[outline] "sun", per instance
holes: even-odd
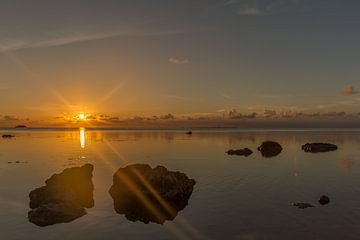
[[[80,113],[78,117],[79,117],[80,120],[85,120],[86,119],[86,115],[84,113]]]

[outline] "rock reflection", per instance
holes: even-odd
[[[31,211],[28,212],[28,217],[29,221],[39,226],[46,226],[58,223],[65,223],[70,222],[86,214],[85,208],[90,208],[94,206],[93,193],[94,188],[92,180],[93,165],[87,163],[86,165],[79,167],[68,168],[59,174],[55,174],[46,181],[46,186],[35,189],[29,193]]]
[[[117,213],[124,214],[127,219],[131,221],[140,221],[146,223],[152,222],[162,224],[167,220],[172,220],[176,217],[178,212],[184,209],[187,205],[195,184],[195,180],[188,178],[184,173],[168,171],[165,167],[159,166],[152,168],[146,164],[134,164],[118,170],[113,177],[113,184],[110,189],[109,192],[114,201],[114,208]]]

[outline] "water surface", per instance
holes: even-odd
[[[360,231],[358,227],[360,220],[360,158],[360,131],[258,131],[250,132],[228,131],[194,131],[192,135],[187,135],[180,131],[90,131],[82,129],[67,131],[17,131],[1,130],[0,134],[13,134],[16,138],[0,139],[0,218],[1,239],[62,239],[121,239],[328,239],[359,239]],[[163,224],[136,222],[130,221],[114,211],[112,199],[108,192],[112,182],[112,176],[120,168],[133,163],[145,163],[154,167],[160,164],[170,170],[182,172],[197,182],[187,206],[181,210],[173,221],[167,221]],[[36,188],[44,185],[44,181],[52,175],[70,167],[81,166],[87,163],[94,165],[93,179],[95,206],[86,210],[88,214],[69,223],[58,224],[46,227],[39,227],[29,222],[26,215],[29,210],[29,192]],[[316,154],[306,153],[301,150],[301,144],[318,141],[338,144],[338,151]],[[279,142],[283,147],[281,154],[272,158],[264,158],[256,149],[264,140],[273,140]],[[225,155],[226,150],[247,147],[255,152],[248,157]],[[291,206],[291,202],[305,202],[313,204],[315,208],[299,209]],[[332,199],[329,205],[321,206],[316,202],[323,193]]]

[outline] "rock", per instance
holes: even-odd
[[[30,201],[29,205],[32,210],[29,211],[28,216],[29,221],[39,226],[46,226],[58,223],[64,223],[72,221],[86,214],[85,208],[90,208],[94,206],[93,193],[93,186],[92,179],[93,165],[89,164],[85,164],[84,166],[65,169],[62,173],[54,175],[46,181],[46,186],[41,187],[31,191],[29,195]]]
[[[27,128],[27,126],[23,125],[18,125],[14,127],[18,129],[19,128]]]
[[[63,201],[58,203],[49,203],[41,205],[37,208],[29,212],[28,215],[30,222],[42,227],[59,223],[67,223],[85,215],[87,211],[83,207],[76,202]]]
[[[114,202],[114,208],[117,213],[124,214],[127,219],[131,221],[140,221],[146,223],[152,222],[162,224],[167,220],[172,220],[176,217],[177,213],[186,207],[193,190],[194,185],[196,184],[195,180],[188,178],[184,173],[168,171],[165,167],[159,166],[152,168],[146,164],[133,164],[120,169],[113,175],[113,184],[110,189],[109,192]]]
[[[314,206],[308,203],[292,203],[292,205],[301,209],[309,208],[310,207],[314,207]]]
[[[185,132],[187,133],[185,134],[192,135],[192,131],[187,131],[189,132]]]
[[[278,155],[281,153],[282,149],[281,145],[279,143],[272,141],[264,141],[258,148],[258,150],[261,152],[262,156],[267,157],[273,157]]]
[[[330,203],[330,198],[328,196],[324,195],[320,197],[318,201],[321,205],[326,205]]]
[[[323,152],[334,151],[338,149],[338,147],[336,145],[327,143],[307,143],[304,145],[302,145],[302,149],[306,152],[310,152],[314,153]]]
[[[241,149],[233,150],[231,149],[226,152],[229,155],[235,155],[242,156],[246,156],[246,157],[252,154],[254,152],[248,148],[243,148],[245,149]]]
[[[3,137],[1,138],[11,138],[16,137],[14,135],[6,134],[5,134],[1,136]]]

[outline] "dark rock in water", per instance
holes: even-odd
[[[85,208],[80,205],[76,202],[66,201],[61,201],[58,203],[54,202],[41,205],[37,208],[33,210],[29,211],[28,215],[29,221],[37,225],[42,227],[51,225],[59,223],[67,223],[85,215],[86,213]]]
[[[302,145],[302,149],[306,152],[310,152],[314,153],[323,152],[334,151],[338,149],[338,147],[336,145],[327,143],[307,143],[304,145]]]
[[[16,137],[14,135],[6,134],[5,134],[1,136],[3,137],[1,138],[11,138]]]
[[[246,156],[246,157],[252,154],[254,152],[248,148],[243,148],[245,149],[241,149],[233,150],[231,149],[226,152],[229,155],[233,155]]]
[[[62,173],[54,175],[46,181],[46,186],[41,187],[31,191],[29,195],[30,201],[29,205],[31,209],[28,214],[29,221],[39,226],[46,226],[58,223],[64,223],[72,221],[86,214],[85,208],[90,208],[94,206],[93,193],[93,186],[92,179],[93,165],[89,164],[83,165],[85,166],[65,169]]]
[[[19,125],[15,126],[15,128],[27,128],[27,126],[23,125]]]
[[[292,203],[292,205],[301,209],[309,208],[310,207],[314,207],[314,206],[308,203]]]
[[[140,221],[146,223],[152,222],[162,224],[167,220],[172,220],[176,217],[177,213],[186,207],[196,181],[188,178],[184,173],[168,171],[165,167],[159,166],[152,168],[146,164],[133,164],[120,169],[113,175],[113,184],[110,189],[109,192],[114,201],[114,208],[117,213],[124,214],[127,219],[131,221]]]
[[[192,135],[192,131],[187,131],[189,132],[185,132],[187,133],[185,134]]]
[[[324,195],[320,197],[318,201],[321,205],[326,205],[330,203],[330,198],[328,196]]]
[[[273,157],[278,155],[281,153],[282,149],[281,145],[279,143],[272,141],[264,141],[258,148],[258,150],[261,152],[262,156],[267,157]]]

